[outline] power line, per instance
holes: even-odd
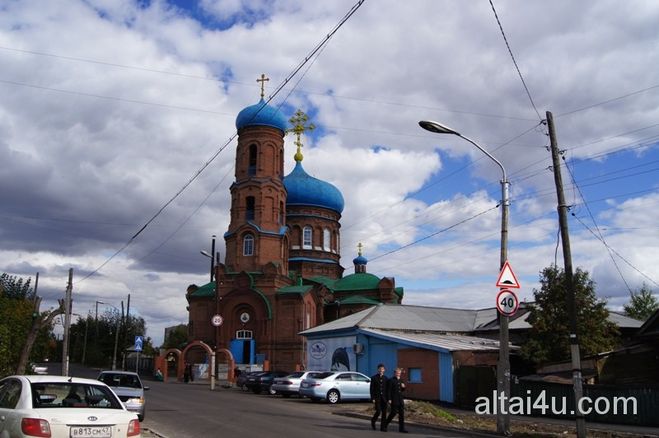
[[[642,93],[654,89],[659,88],[659,84],[658,84],[643,89],[628,93],[624,95],[611,98],[601,102],[589,105],[566,112],[555,116],[557,118],[569,115],[609,103],[619,100]]]
[[[633,293],[614,257],[609,247],[606,243],[598,226],[594,216],[579,186],[576,181],[572,172],[570,168],[566,162],[566,168],[571,178],[573,184],[576,188],[591,219],[596,229],[600,239],[605,245],[608,251],[610,257],[615,267],[623,282],[627,288],[630,293]],[[562,158],[563,162],[565,162],[565,158],[563,155]]]
[[[488,0],[494,13],[497,22],[505,43],[514,65],[520,78],[527,95],[529,99],[531,104],[537,115],[539,120],[543,120],[535,104],[528,88],[520,70],[514,56],[501,23],[494,5],[492,0]]]
[[[614,253],[629,266],[653,283],[657,286],[659,285],[656,281],[641,271],[614,249],[610,247],[607,243],[596,234],[579,218],[574,214],[571,215],[596,238],[602,242],[606,247]]]
[[[499,203],[495,206],[480,212],[472,216],[445,228],[439,230],[423,237],[422,238],[393,250],[384,253],[374,257],[369,260],[373,261],[386,256],[402,250],[409,247],[417,244],[430,238],[442,233],[450,230],[460,225],[472,220],[493,210],[499,208]]]
[[[238,133],[236,131],[213,155],[210,159],[205,162],[193,175],[147,222],[118,250],[107,259],[103,264],[77,282],[82,282],[96,273],[103,267],[124,250],[159,216],[168,206],[184,192],[232,141],[237,137]],[[361,6],[365,0],[359,0],[338,23],[312,50],[293,70],[275,90],[261,107],[253,114],[252,118],[256,117],[262,108],[264,108],[303,67],[318,52],[327,44],[332,37],[342,26]]]

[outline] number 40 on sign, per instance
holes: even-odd
[[[519,302],[518,298],[514,292],[508,289],[501,289],[497,295],[496,302],[496,306],[498,310],[502,315],[507,316],[513,316],[519,308]]]

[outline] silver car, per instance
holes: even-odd
[[[112,389],[124,405],[128,411],[137,413],[139,421],[143,421],[145,414],[145,402],[144,391],[149,390],[149,386],[143,386],[138,374],[134,372],[124,371],[103,371],[98,375],[98,380],[102,381]]]
[[[310,398],[313,401],[319,401],[324,399],[331,404],[335,404],[342,400],[370,400],[370,378],[361,373],[355,372],[345,371],[343,372],[327,372],[302,380],[300,387],[300,395]]]
[[[300,395],[299,393],[301,381],[307,378],[312,378],[323,373],[320,371],[302,371],[298,372],[292,373],[287,376],[275,378],[271,387],[271,392],[274,394],[279,394],[285,397],[289,397],[292,395]]]

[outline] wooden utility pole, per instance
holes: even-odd
[[[552,155],[554,177],[557,193],[559,222],[564,262],[564,267],[567,289],[567,301],[570,331],[569,336],[573,375],[573,384],[575,404],[577,438],[586,438],[585,418],[580,408],[583,391],[576,313],[575,290],[574,284],[567,216],[568,207],[564,196],[561,172],[560,152],[557,143],[552,113],[547,110],[546,114]]]
[[[72,284],[73,268],[70,268],[65,298],[64,301],[64,311],[65,309],[64,320],[63,348],[62,361],[62,376],[69,376],[69,334],[71,315],[71,306],[72,302],[71,298],[72,294]]]

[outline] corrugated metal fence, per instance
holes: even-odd
[[[586,421],[593,422],[624,424],[644,426],[659,426],[659,387],[642,386],[584,385],[584,397],[589,398],[582,403],[583,409],[587,412]],[[532,416],[549,416],[559,418],[574,418],[575,406],[572,385],[521,380],[517,382],[511,382],[511,397],[520,397],[516,400],[522,403],[515,405],[512,399],[510,407],[512,415],[517,413],[529,415],[529,409]]]

